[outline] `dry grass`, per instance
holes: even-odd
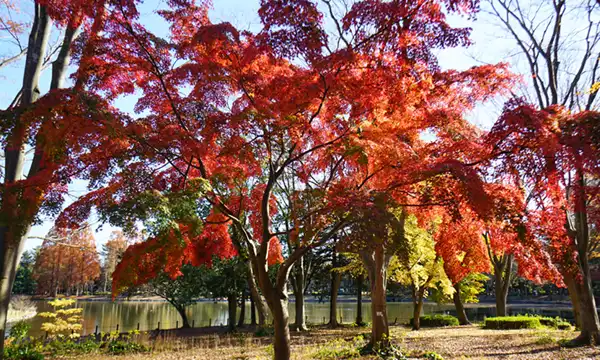
[[[476,326],[437,329],[428,329],[415,332],[403,327],[392,327],[392,336],[397,345],[411,358],[419,358],[426,352],[435,351],[446,359],[550,359],[554,360],[567,359],[600,359],[600,348],[586,347],[571,349],[561,348],[556,341],[575,337],[576,332],[552,330],[484,330]],[[273,350],[268,337],[257,338],[248,333],[230,335],[220,334],[193,336],[183,336],[171,333],[154,343],[156,350],[150,353],[125,356],[89,355],[76,358],[80,360],[161,360],[174,359],[188,360],[255,359],[271,359]],[[314,359],[318,354],[335,352],[340,349],[356,347],[356,337],[369,331],[365,328],[345,328],[334,330],[322,328],[316,328],[305,334],[292,333],[292,359],[301,360]],[[331,355],[325,359],[337,359]],[[371,359],[364,356],[361,360]]]
[[[600,359],[600,348],[584,347],[572,349],[562,348],[558,345],[559,340],[574,338],[578,333],[571,331],[549,330],[485,330],[474,326],[440,329],[429,329],[416,332],[406,332],[399,342],[402,348],[412,350],[413,354],[419,351],[435,351],[447,359],[549,359],[553,360],[568,359]]]

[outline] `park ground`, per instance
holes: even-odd
[[[600,359],[600,348],[591,347],[565,348],[559,345],[560,340],[571,339],[577,335],[576,331],[545,330],[485,330],[476,325],[468,326],[427,329],[412,332],[408,327],[397,326],[391,327],[391,336],[395,345],[410,359],[423,359],[427,353],[435,352],[445,359],[550,359],[555,360],[568,359]],[[202,335],[183,331],[169,333],[155,345],[156,350],[149,354],[145,353],[124,356],[90,355],[74,358],[80,360],[98,360],[102,359],[119,360],[176,360],[266,359],[271,359],[273,350],[270,344],[270,337],[257,337],[250,333]],[[346,327],[339,329],[327,329],[322,327],[313,329],[306,333],[292,333],[292,359],[302,360],[315,359],[329,360],[338,359],[375,359],[374,357],[360,356],[357,351],[364,342],[362,335],[368,335],[369,328]]]

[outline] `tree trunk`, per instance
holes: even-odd
[[[337,271],[332,273],[331,289],[330,298],[330,304],[329,323],[329,327],[333,328],[337,327],[339,324],[337,320],[337,302],[339,289],[341,281],[341,274]]]
[[[268,308],[265,300],[259,292],[258,289],[251,263],[249,260],[248,265],[248,283],[250,290],[253,303],[258,314],[258,323],[259,327],[265,327]]]
[[[581,311],[581,334],[573,341],[578,344],[600,344],[600,325],[590,279],[589,272],[587,277],[584,273],[584,278],[582,282],[576,282],[577,292],[579,296]]]
[[[469,321],[465,311],[465,309],[460,296],[460,282],[459,282],[454,285],[454,287],[455,291],[453,295],[453,299],[455,306],[460,326],[461,325],[470,325],[470,321]]]
[[[420,317],[422,310],[423,305],[423,301],[422,296],[419,295],[418,299],[414,299],[413,302],[413,324],[412,329],[415,330],[419,330],[420,328]]]
[[[291,350],[290,345],[289,316],[287,306],[287,301],[280,299],[277,297],[271,300],[272,306],[271,310],[273,315],[274,323],[274,331],[275,335],[274,342],[274,360],[290,360]]]
[[[563,279],[567,287],[568,292],[571,300],[573,313],[576,326],[579,329],[581,329],[581,312],[580,307],[581,309],[580,297],[577,290],[576,281],[572,275],[568,274],[563,274]]]
[[[295,322],[294,327],[296,331],[308,331],[306,324],[305,317],[305,301],[303,291],[298,291],[300,292],[295,292]]]
[[[23,247],[39,205],[35,202],[21,205],[27,209],[28,214],[24,217],[10,199],[16,195],[6,191],[2,195],[2,202],[0,206],[5,223],[0,229],[0,338],[4,339],[6,326],[7,315],[11,292]],[[52,21],[47,12],[46,7],[36,2],[34,6],[34,18],[29,37],[20,103],[15,105],[20,111],[35,102],[40,95],[39,80],[46,55],[48,40],[50,36]],[[4,183],[9,184],[21,180],[24,176],[23,172],[25,161],[25,142],[27,134],[19,118],[9,137],[5,149]],[[51,89],[60,87],[61,81],[56,81],[64,78],[66,71],[70,54],[70,43],[74,38],[75,34],[67,31],[61,50],[57,59],[56,70],[53,69]],[[37,141],[34,154],[29,171],[29,178],[33,177],[41,167],[43,150],[40,150],[41,144]],[[0,360],[4,357],[4,340],[0,343]],[[43,195],[43,190],[39,189],[37,195]],[[68,41],[69,47],[63,44]]]
[[[28,233],[32,219],[24,218],[18,213],[16,194],[5,189],[2,195],[2,204],[0,205],[4,219],[3,224],[0,228],[0,335],[0,359],[4,357],[4,343],[7,315],[12,288],[14,281],[21,251]],[[39,96],[39,79],[44,59],[51,26],[51,21],[44,6],[36,3],[35,8],[34,20],[29,37],[20,107],[24,108],[36,101]],[[19,120],[11,133],[5,146],[4,184],[13,183],[22,179],[25,160],[25,150],[24,145],[26,134],[23,126]]]
[[[384,253],[383,245],[379,245],[373,252],[367,256],[363,256],[363,260],[369,271],[369,278],[371,286],[371,298],[372,326],[371,345],[379,344],[386,347],[389,337],[389,326],[387,316],[386,291],[387,281],[387,266],[390,259]]]
[[[232,293],[228,295],[228,315],[229,313],[228,322],[228,330],[230,331],[234,331],[236,327],[236,323],[237,301],[237,297],[235,293]]]
[[[581,315],[581,333],[573,342],[580,344],[600,344],[600,324],[593,292],[592,287],[589,262],[588,254],[590,237],[587,210],[586,206],[587,198],[585,191],[585,180],[583,170],[577,168],[576,177],[577,185],[575,188],[575,216],[576,242],[578,254],[579,269],[582,275],[582,281],[575,281],[576,287],[576,291],[579,296]]]
[[[495,288],[496,294],[496,316],[507,316],[507,297],[510,286],[513,263],[514,262],[512,254],[508,255],[503,255],[498,259],[493,259],[494,265]]]
[[[501,278],[495,275],[496,279],[496,286],[495,284],[496,292],[496,316],[506,316],[506,312],[507,294],[503,292],[503,283]]]
[[[258,284],[265,298],[273,317],[274,335],[274,360],[289,360],[291,352],[290,345],[289,315],[288,310],[288,301],[286,285],[289,273],[289,267],[281,266],[278,271],[275,285],[272,281],[269,275],[266,263],[266,253],[265,257],[256,261],[256,265],[253,270],[255,270],[258,278]]]
[[[337,301],[339,289],[341,281],[341,274],[337,271],[332,271],[331,274],[330,300],[329,325],[331,328],[335,328],[339,325],[337,319]],[[337,259],[337,255],[334,242],[332,253],[332,269],[334,269],[338,266]]]
[[[2,249],[2,268],[1,266],[2,276],[0,280],[0,327],[1,325],[0,333],[3,340],[6,328],[7,315],[10,302],[10,296],[16,273],[16,269],[19,262],[20,253],[25,242],[24,239],[19,242],[19,248],[12,245],[16,242],[12,241],[6,232],[0,235],[0,244],[4,245]],[[3,354],[4,340],[0,342],[0,359],[3,359]]]
[[[256,312],[256,308],[254,300],[254,298],[251,293],[250,296],[250,300],[251,320],[250,324],[251,326],[255,326],[257,325]]]
[[[295,320],[294,329],[297,331],[306,331],[308,330],[306,325],[305,314],[304,281],[304,261],[302,256],[294,265],[295,271],[294,276],[292,280],[293,284],[293,288],[295,300]]]
[[[358,326],[360,326],[364,325],[362,313],[362,294],[364,277],[362,274],[357,277],[357,312],[356,319],[355,321]]]
[[[247,295],[246,290],[244,287],[242,294],[240,306],[240,314],[237,326],[239,327],[243,327],[245,320],[246,300]]]
[[[185,307],[182,307],[176,306],[176,310],[177,310],[182,320],[182,328],[190,328],[189,320],[185,311]]]

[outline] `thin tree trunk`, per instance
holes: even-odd
[[[236,327],[236,322],[237,316],[236,318],[237,306],[237,299],[236,294],[232,293],[228,295],[228,315],[229,313],[228,322],[228,330],[230,331],[234,331]]]
[[[454,285],[454,287],[455,291],[453,295],[453,299],[455,306],[460,326],[461,325],[469,325],[470,323],[466,314],[465,309],[460,296],[460,282],[459,282]]]
[[[341,281],[341,274],[337,271],[332,271],[331,274],[330,300],[329,325],[331,328],[335,328],[339,325],[337,319],[337,301],[339,289]],[[334,269],[338,266],[336,249],[335,248],[335,242],[332,251],[332,269]]]
[[[295,293],[295,322],[294,327],[296,331],[307,331],[308,329],[306,325],[305,316],[305,302],[304,295],[302,291]]]
[[[332,272],[332,277],[330,299],[329,327],[333,328],[337,327],[339,324],[337,320],[337,302],[339,289],[341,282],[341,274],[338,272]]]
[[[185,311],[185,307],[182,307],[176,306],[176,310],[177,310],[182,320],[182,328],[190,328],[189,320]]]
[[[256,281],[254,277],[254,273],[251,262],[248,260],[248,283],[250,290],[253,303],[258,314],[258,323],[259,327],[264,327],[266,323],[266,320],[268,309],[265,299],[261,295],[258,290]]]
[[[243,327],[245,320],[246,301],[247,293],[245,288],[244,287],[242,294],[240,306],[240,314],[237,326],[239,327]]]
[[[251,320],[250,324],[251,326],[255,326],[257,325],[256,312],[256,308],[254,300],[254,295],[253,297],[251,292],[250,297]]]
[[[420,328],[420,316],[422,311],[423,303],[423,295],[422,291],[418,290],[420,291],[413,291],[413,324],[412,329],[415,330],[419,330]]]
[[[360,274],[357,278],[357,313],[355,323],[359,326],[365,325],[364,324],[362,312],[362,295],[363,287],[364,275]]]
[[[297,331],[308,331],[305,320],[305,312],[304,283],[304,260],[302,256],[294,265],[295,271],[294,276],[292,280],[295,300],[295,318],[294,329]]]

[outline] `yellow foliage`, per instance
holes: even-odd
[[[55,312],[47,312],[41,313],[38,315],[48,320],[41,325],[41,330],[47,332],[51,336],[56,336],[61,337],[66,335],[72,338],[80,337],[79,331],[82,329],[82,318],[81,314],[84,309],[74,307],[75,299],[59,298],[48,302],[53,308]]]
[[[591,87],[586,93],[591,94],[592,94],[600,90],[600,82],[595,82]]]
[[[406,243],[404,247],[399,251],[398,255],[393,257],[389,265],[390,279],[404,285],[411,286],[418,291],[422,289],[425,290],[434,286],[440,291],[448,295],[452,295],[454,291],[452,284],[446,275],[443,266],[443,262],[441,258],[437,256],[435,249],[435,242],[433,236],[426,230],[418,226],[417,219],[413,214],[406,218],[404,233]]]

